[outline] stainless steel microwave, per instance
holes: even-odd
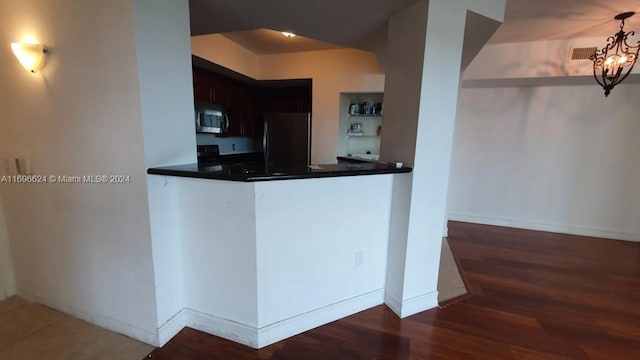
[[[223,108],[214,104],[200,103],[196,103],[195,108],[195,114],[196,132],[203,133],[224,134],[229,131],[230,120],[227,111]]]

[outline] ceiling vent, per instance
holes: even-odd
[[[591,56],[595,54],[597,50],[597,47],[584,47],[582,48],[573,48],[572,53],[571,60],[590,60]]]

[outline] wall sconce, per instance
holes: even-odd
[[[593,66],[594,76],[599,85],[605,90],[605,96],[608,96],[613,88],[624,80],[628,76],[636,62],[640,48],[640,40],[637,46],[630,46],[627,42],[628,37],[636,34],[633,30],[625,34],[624,30],[625,20],[635,14],[634,12],[624,12],[613,18],[621,21],[619,32],[608,38],[606,46],[596,52],[591,58],[594,62]]]
[[[39,71],[43,66],[45,62],[46,55],[49,51],[41,44],[34,44],[14,42],[11,46],[13,53],[24,68],[33,73]]]

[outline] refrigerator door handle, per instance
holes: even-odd
[[[308,166],[311,162],[311,148],[312,150],[311,143],[312,132],[311,121],[311,113],[307,113],[307,164]]]
[[[268,137],[269,137],[268,132],[269,134],[268,125],[268,121],[265,121],[264,124],[263,145],[264,154],[265,162],[265,167],[268,167],[269,154]]]

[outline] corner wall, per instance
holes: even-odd
[[[487,45],[465,71],[458,109],[449,196],[449,219],[546,231],[640,241],[640,184],[640,171],[636,159],[640,146],[636,139],[640,129],[635,103],[640,91],[638,68],[606,98],[592,76],[592,62],[588,60],[570,61],[571,49],[575,47],[587,47],[602,43],[603,38],[580,38],[575,39]]]
[[[0,158],[24,157],[30,160],[34,174],[79,176],[84,175],[120,174],[130,176],[130,184],[1,184],[0,189],[14,262],[17,294],[150,343],[155,341],[157,330],[153,268],[151,250],[141,115],[132,9],[130,1],[25,0],[21,1],[0,0],[0,45],[0,122]],[[31,74],[19,65],[7,44],[32,37],[48,46],[51,51],[42,73]]]
[[[393,16],[389,22],[385,104],[385,128],[381,141],[381,160],[387,162],[402,161],[413,167],[412,177],[398,178],[394,185],[389,240],[389,256],[385,294],[385,303],[402,318],[437,306],[437,283],[442,235],[447,213],[447,197],[459,85],[465,31],[477,31],[486,34],[496,27],[495,23],[503,20],[505,1],[482,1],[454,2],[442,0],[420,1]],[[492,20],[467,22],[468,10],[478,6],[484,9],[479,14]],[[465,25],[481,27],[465,29]],[[478,41],[487,41],[485,36]]]
[[[638,164],[640,124],[635,104],[640,96],[640,84],[620,84],[606,99],[595,81],[589,86],[548,86],[463,89],[460,94],[449,196],[449,219],[546,231],[640,241],[640,168]]]
[[[211,34],[191,37],[191,45],[194,56],[195,55],[213,62],[255,79],[259,79],[259,59],[257,55],[222,35],[220,34]]]
[[[196,162],[196,144],[195,125],[193,121],[193,94],[188,0],[134,0],[134,9],[136,48],[144,145],[144,160],[147,167]],[[147,176],[148,201],[148,218],[151,234],[151,253],[153,257],[155,306],[158,334],[156,345],[162,345],[177,333],[182,327],[179,321],[173,321],[185,306],[181,227],[175,184],[155,176]]]

